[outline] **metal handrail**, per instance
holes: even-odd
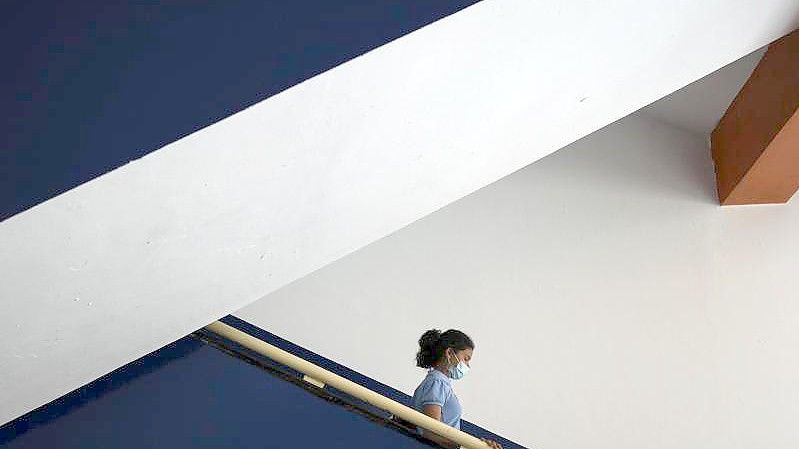
[[[338,375],[224,323],[217,321],[204,328],[210,331],[304,374],[313,381],[329,385],[334,388],[388,412],[404,420],[447,439],[467,449],[489,449],[488,445],[481,440],[460,430],[446,424]]]

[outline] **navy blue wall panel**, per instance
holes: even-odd
[[[227,447],[246,448],[324,447],[341,448],[426,448],[430,446],[390,427],[376,423],[359,414],[317,396],[248,362],[189,336],[160,349],[17,419],[0,427],[0,447],[18,449],[49,448],[118,448],[169,447],[174,449]],[[224,322],[402,403],[409,404],[411,399],[405,394],[229,315]],[[471,434],[500,441],[508,449],[523,448],[464,420],[462,428]],[[255,359],[267,365],[275,364],[256,354]]]
[[[0,102],[4,119],[0,123],[0,221],[124,164],[300,82],[476,2],[472,0],[431,1],[427,0],[334,1],[322,0],[266,1],[89,1],[69,2],[16,0],[2,3],[0,38],[4,67],[0,74]]]
[[[188,346],[194,349],[150,372],[137,377],[51,420],[45,420],[27,431],[12,435],[12,426],[3,431],[0,444],[9,449],[30,449],[53,448],[65,449],[218,448],[307,448],[318,447],[347,449],[358,448],[425,448],[429,446],[326,401],[293,384],[272,376],[259,369],[210,346],[198,345],[197,341],[187,338],[176,343],[178,347]]]

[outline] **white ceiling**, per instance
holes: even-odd
[[[696,133],[707,134],[714,128],[767,49],[764,47],[696,81],[674,93],[644,108],[641,112],[649,116],[681,129]]]

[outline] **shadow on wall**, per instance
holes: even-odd
[[[713,164],[707,141],[702,136],[671,127],[637,112],[585,137],[532,165],[530,169],[540,168],[532,181],[539,185],[548,183],[539,178],[546,177],[581,180],[574,185],[592,188],[590,192],[584,191],[586,195],[612,196],[621,202],[647,200],[654,202],[688,201],[697,203],[718,205]]]

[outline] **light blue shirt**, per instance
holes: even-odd
[[[454,428],[460,429],[462,410],[459,400],[453,390],[451,379],[436,369],[432,369],[428,371],[427,375],[414,392],[412,403],[414,409],[421,412],[425,405],[433,404],[441,406],[442,410],[442,422]],[[421,428],[416,429],[421,433]]]

